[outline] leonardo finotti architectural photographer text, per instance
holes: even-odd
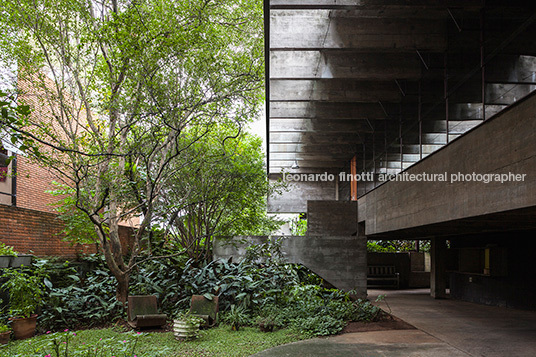
[[[505,183],[506,182],[524,182],[527,174],[521,174],[508,172],[508,173],[471,173],[450,173],[446,172],[442,173],[412,173],[404,172],[397,174],[392,174],[380,173],[375,175],[371,172],[362,173],[354,175],[342,172],[337,175],[325,172],[312,174],[300,173],[283,173],[283,180],[289,182],[304,182],[327,181],[333,181],[337,178],[341,182],[359,181],[364,182],[371,182],[375,181],[380,182],[390,181],[411,182],[447,182],[451,183],[462,182],[480,182],[485,184],[493,182]]]

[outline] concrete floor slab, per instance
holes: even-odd
[[[445,299],[431,299],[428,289],[420,289],[416,290],[369,290],[369,300],[374,301],[378,295],[386,295],[385,300],[391,308],[394,315],[423,331],[452,346],[473,356],[501,357],[506,356],[536,356],[536,312],[492,306],[488,306],[455,300]],[[378,303],[384,310],[388,310],[386,303],[383,301]]]
[[[495,357],[512,356],[536,357],[536,312],[486,306],[454,300],[434,300],[429,295],[429,289],[391,291],[369,290],[369,299],[374,301],[378,295],[386,295],[385,299],[379,303],[386,311],[388,302],[393,314],[417,328],[410,330],[398,330],[352,333],[324,338],[317,338],[276,347],[254,355],[258,357],[283,356],[298,356],[302,357],[319,356],[341,357],[354,356],[411,356],[434,357],[483,356]]]
[[[354,356],[359,357],[394,356],[451,357],[464,357],[468,355],[419,330],[392,330],[390,331],[380,331],[352,333],[325,338],[320,338],[283,345],[259,353],[253,356],[259,357],[282,356],[296,356],[305,357],[318,356],[343,357]]]

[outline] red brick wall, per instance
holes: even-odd
[[[51,172],[44,168],[39,166],[23,156],[19,155],[17,157],[17,207],[46,212],[54,212],[54,207],[49,204],[59,201],[60,197],[55,197],[45,191],[58,189],[52,182],[57,180]]]
[[[10,246],[14,246],[15,250],[21,253],[32,253],[37,256],[59,256],[69,258],[75,258],[79,252],[93,253],[96,252],[96,245],[78,245],[72,246],[67,242],[62,241],[59,234],[63,227],[63,222],[59,220],[55,214],[31,210],[15,207],[0,205],[0,241]]]

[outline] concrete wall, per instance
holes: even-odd
[[[371,235],[494,213],[523,208],[536,206],[536,95],[530,97],[517,103],[507,110],[444,147],[407,170],[408,174],[426,173],[431,174],[447,173],[448,177],[459,172],[466,174],[501,174],[505,173],[526,174],[524,182],[491,182],[486,184],[481,182],[388,182],[359,199],[359,222],[365,221],[366,234]]]
[[[302,264],[334,286],[347,291],[356,289],[359,297],[366,298],[366,238],[353,236],[314,236],[294,237],[283,237],[281,249],[284,257],[289,263]],[[215,258],[227,259],[231,257],[236,261],[243,257],[247,246],[264,242],[270,238],[259,236],[252,237],[235,237],[231,244],[224,245],[221,241],[216,240],[214,246],[214,254]]]
[[[357,231],[357,201],[310,201],[307,202],[307,235],[316,235],[347,236],[356,235]]]
[[[302,213],[307,212],[307,200],[335,200],[337,195],[335,181],[313,181],[311,182],[289,182],[287,191],[280,195],[273,195],[268,198],[268,212],[273,213]],[[275,182],[279,179],[281,179],[281,175],[270,174],[270,181]]]

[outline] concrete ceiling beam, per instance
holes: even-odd
[[[297,166],[304,168],[339,168],[345,165],[345,160],[338,161],[334,160],[322,161],[310,160],[312,161],[299,161]],[[291,168],[297,163],[293,160],[289,161],[284,161],[270,160],[270,166],[276,168],[276,167],[283,168]]]
[[[437,8],[447,8],[452,7],[470,9],[479,9],[484,5],[484,0],[270,0],[270,9],[337,9],[344,8],[348,9],[361,8],[392,8],[413,9],[420,8],[424,9]]]
[[[269,140],[270,144],[275,143],[279,143],[290,144],[294,143],[317,144],[357,144],[362,143],[361,137],[355,133],[330,133],[298,132],[271,132]]]
[[[306,11],[281,11],[271,11],[270,40],[270,46],[272,50],[277,50],[346,49],[373,50],[406,51],[413,52],[417,49],[436,52],[443,52],[446,48],[446,21],[422,19],[418,22],[407,19],[358,18],[350,12]]]
[[[271,153],[270,159],[276,161],[302,161],[306,160],[313,161],[328,161],[332,159],[339,161],[344,161],[348,159],[348,154],[335,154],[327,153],[321,154],[299,153]]]
[[[381,82],[371,81],[365,81],[342,79],[321,79],[317,80],[270,80],[270,100],[277,101],[309,101],[358,102],[376,102],[380,100],[384,102],[392,102],[397,103],[401,101],[402,94],[394,81],[385,81]]]
[[[359,145],[355,143],[351,144],[341,144],[337,143],[329,144],[321,144],[299,143],[283,144],[281,143],[279,144],[269,143],[270,153],[297,153],[322,154],[329,153],[335,155],[345,154],[352,156],[352,153],[356,152]]]
[[[389,53],[356,53],[345,51],[331,51],[327,52],[311,51],[270,51],[270,67],[271,79],[331,79],[336,78],[384,81],[398,79],[411,79],[415,80],[420,78],[422,64],[416,52],[414,56]]]
[[[270,102],[270,118],[305,118],[328,119],[385,119],[387,116],[379,103],[349,103],[327,102]],[[398,106],[393,107],[385,104],[384,108],[387,106],[387,112],[396,112]]]
[[[270,132],[311,132],[334,133],[358,133],[369,133],[373,131],[366,119],[361,119],[323,120],[307,118],[291,119],[287,118],[279,119],[270,119]]]

